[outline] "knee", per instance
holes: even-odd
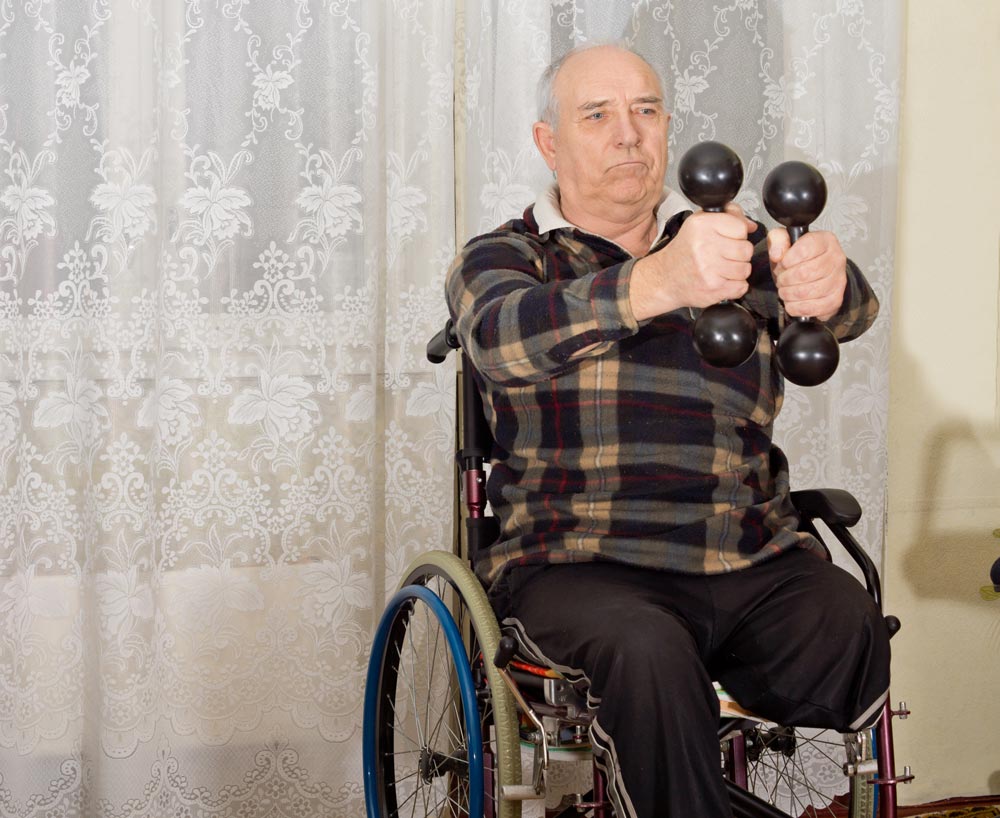
[[[865,591],[856,596],[850,605],[838,605],[839,611],[834,609],[839,620],[839,630],[841,634],[841,641],[848,643],[859,642],[862,647],[862,653],[868,656],[870,661],[884,662],[888,667],[889,649],[889,632],[884,617],[872,598]]]
[[[866,589],[846,572],[837,569],[835,574],[811,593],[811,603],[806,610],[810,611],[805,627],[817,638],[824,640],[832,652],[858,644],[868,646],[870,651],[876,654],[888,656],[888,645],[889,633],[883,615]]]

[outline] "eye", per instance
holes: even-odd
[[[588,115],[588,119],[593,120],[600,120],[605,118],[606,116],[605,112],[601,111],[595,111]]]

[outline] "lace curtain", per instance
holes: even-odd
[[[454,253],[453,66],[455,12],[449,3],[139,1],[32,2],[0,2],[0,710],[0,816],[357,816],[363,812],[359,763],[361,693],[373,618],[411,555],[450,539],[453,375],[422,362],[424,342],[444,321],[443,275]]]
[[[825,171],[832,195],[820,225],[836,230],[883,298],[883,316],[874,330],[845,349],[840,371],[827,387],[789,392],[782,427],[799,485],[834,484],[855,490],[866,507],[865,538],[879,553],[884,485],[888,306],[892,264],[900,4],[839,0],[787,3],[741,0],[723,3],[472,0],[438,2],[125,0],[0,0],[0,816],[356,816],[363,813],[360,761],[361,691],[370,635],[383,601],[413,554],[451,541],[454,370],[423,363],[422,346],[444,319],[443,274],[458,242],[519,212],[548,180],[530,142],[534,79],[551,56],[584,39],[626,37],[668,77],[674,158],[701,137],[727,141],[742,155],[748,176],[739,202],[758,218],[765,171],[786,157],[808,158]]]

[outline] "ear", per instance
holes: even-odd
[[[551,125],[543,121],[539,121],[534,123],[532,130],[534,141],[540,153],[550,170],[555,170],[555,154],[556,150],[555,141],[555,134]]]

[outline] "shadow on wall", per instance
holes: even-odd
[[[904,577],[917,596],[966,603],[979,607],[992,602],[996,611],[991,645],[1000,650],[1000,597],[990,581],[990,567],[1000,555],[1000,429],[955,420],[939,426],[928,437],[918,505],[920,540],[908,544],[904,561]],[[960,484],[970,491],[964,496],[958,496],[947,478],[960,474]],[[956,525],[955,519],[964,512],[968,525]],[[996,515],[990,518],[987,510],[996,508]]]
[[[914,519],[913,527],[906,526],[908,537],[893,547],[903,549],[901,563],[903,577],[916,597],[956,602],[994,610],[996,629],[994,646],[1000,650],[1000,598],[990,580],[990,567],[1000,556],[1000,423],[986,421],[979,423],[952,414],[940,399],[941,391],[931,388],[926,378],[914,373],[928,372],[927,367],[902,350],[894,350],[894,373],[900,373],[898,387],[906,397],[905,408],[891,400],[890,413],[893,481],[900,487],[890,486],[890,516]],[[962,413],[967,416],[985,416],[982,407],[971,406]]]
[[[903,624],[900,647],[916,687],[910,698],[927,710],[938,697],[925,724],[951,723],[957,732],[947,741],[950,751],[923,749],[911,760],[919,772],[922,763],[939,769],[928,771],[929,787],[947,787],[947,763],[962,766],[963,787],[976,780],[975,794],[1000,793],[995,734],[989,724],[1000,677],[1000,599],[990,580],[990,568],[1000,555],[1000,434],[989,406],[950,407],[940,388],[935,389],[934,374],[911,355],[896,353],[893,385],[907,401],[890,411],[892,435],[889,521],[893,532],[888,546],[902,594],[888,600],[888,612],[899,615]],[[962,758],[965,745],[973,749],[974,757]],[[937,381],[943,385],[954,378],[950,375]]]

